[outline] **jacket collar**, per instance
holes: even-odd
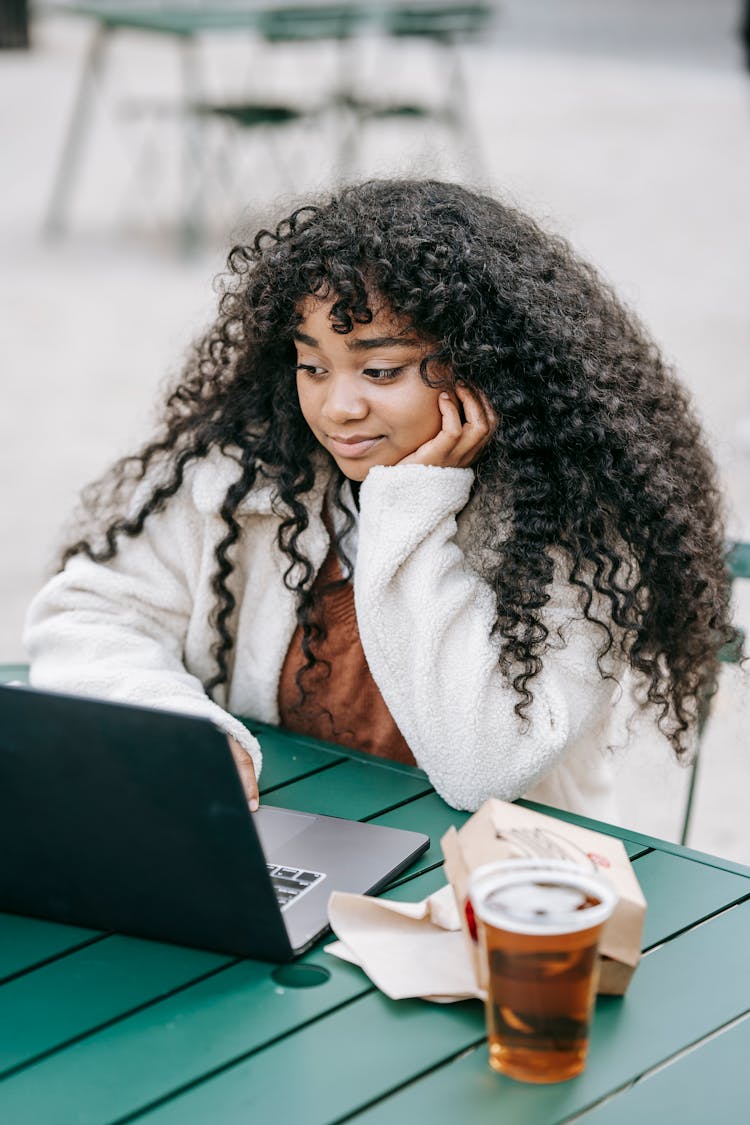
[[[195,508],[203,514],[218,513],[228,489],[241,476],[241,469],[237,455],[214,450],[198,464],[194,471],[192,481],[192,496]],[[268,515],[281,511],[276,482],[265,477],[259,472],[255,485],[237,508],[237,515]],[[332,469],[325,455],[322,451],[313,455],[316,477],[312,488],[305,496],[306,505],[311,512],[321,513],[325,493],[332,475]]]

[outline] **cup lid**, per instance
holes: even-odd
[[[469,895],[475,915],[483,921],[500,929],[535,935],[576,932],[600,926],[610,916],[618,901],[618,895],[612,883],[603,875],[586,869],[569,860],[516,858],[486,864],[474,870],[469,881]],[[598,900],[588,906],[584,902],[590,896]]]

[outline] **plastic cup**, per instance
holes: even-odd
[[[476,920],[486,998],[490,1066],[503,1074],[525,1082],[552,1083],[572,1078],[584,1070],[587,1055],[590,1023],[598,979],[598,949],[601,932],[617,902],[617,894],[610,881],[567,860],[503,860],[476,869],[469,882],[469,896]]]

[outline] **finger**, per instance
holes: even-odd
[[[436,435],[406,460],[430,464],[453,464],[453,452],[461,440],[464,428],[457,404],[451,400],[447,392],[442,392],[437,401],[441,412],[441,428]]]
[[[459,389],[461,394],[461,400],[466,420],[461,440],[456,445],[452,454],[462,468],[471,465],[485,446],[490,441],[497,424],[489,402],[478,392],[461,385]]]
[[[467,422],[474,429],[484,432],[491,432],[496,417],[487,397],[479,390],[470,389],[466,384],[458,383],[457,389]]]
[[[257,780],[252,760],[247,752],[235,739],[230,736],[229,741],[235,764],[251,811],[256,811],[259,806],[259,794]]]
[[[438,402],[442,417],[441,430],[436,437],[446,436],[456,441],[460,440],[463,430],[463,425],[458,404],[452,400],[448,392],[443,391],[439,396]]]
[[[251,812],[257,811],[259,804],[259,793],[254,768],[251,761],[248,758],[248,762],[238,767],[244,791],[248,801],[249,807]]]

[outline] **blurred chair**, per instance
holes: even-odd
[[[712,700],[708,699],[707,708],[701,719],[698,734],[698,743],[692,764],[690,781],[680,840],[681,845],[685,845],[689,831],[698,776],[702,742],[706,727],[709,720]],[[737,541],[727,545],[726,561],[731,585],[736,579],[750,579],[750,542]],[[736,638],[733,642],[726,645],[720,650],[719,658],[722,663],[739,664],[744,658],[744,632],[738,629]]]
[[[368,123],[390,119],[436,122],[446,127],[469,165],[481,172],[473,118],[470,109],[460,49],[466,44],[481,41],[496,16],[496,4],[477,2],[463,3],[413,0],[409,5],[396,2],[372,6],[374,15],[377,10],[377,29],[385,38],[384,51],[388,51],[397,41],[416,40],[429,45],[434,51],[436,86],[441,96],[436,100],[397,100],[392,97],[380,97],[368,92],[350,92],[342,85],[341,103],[352,115],[351,125],[341,146],[339,157],[340,171],[343,176],[349,175],[355,165],[363,129]],[[389,57],[387,89],[390,95],[397,86],[397,70]]]
[[[347,178],[354,172],[363,131],[368,123],[390,119],[436,122],[449,129],[457,149],[466,155],[466,163],[480,173],[474,125],[467,94],[460,49],[463,44],[477,41],[486,30],[496,11],[493,4],[476,2],[461,5],[451,0],[413,0],[409,3],[366,1],[362,3],[287,5],[258,9],[255,24],[258,34],[270,45],[320,44],[326,41],[335,43],[338,49],[338,77],[328,97],[309,93],[310,103],[304,109],[299,105],[268,103],[263,99],[245,99],[232,103],[211,101],[195,105],[196,113],[234,123],[240,130],[268,128],[270,141],[280,125],[334,116],[338,143],[331,159],[340,178]],[[383,39],[386,54],[398,40],[426,43],[435,53],[435,87],[439,93],[438,100],[396,100],[398,69],[388,57],[388,98],[378,96],[382,83],[379,77],[376,91],[362,84],[359,50],[363,37],[374,31]],[[225,176],[231,176],[231,165],[224,160]],[[284,163],[279,152],[277,164]]]
[[[339,109],[344,99],[340,95],[341,88],[348,82],[346,62],[343,53],[344,44],[350,42],[371,17],[370,9],[357,4],[326,4],[312,3],[306,6],[288,5],[257,8],[254,17],[254,30],[262,41],[274,48],[288,46],[318,46],[329,41],[339,47],[338,72],[333,93],[327,95],[308,86],[305,92],[306,104],[299,99],[271,100],[254,92],[235,100],[212,99],[191,102],[190,111],[203,120],[213,119],[234,126],[236,130],[263,132],[277,167],[284,169],[283,155],[278,147],[274,150],[274,143],[285,127],[305,121],[318,121],[332,110]],[[225,181],[231,179],[231,147],[226,145],[221,160]],[[287,188],[294,187],[294,179],[287,171]]]

